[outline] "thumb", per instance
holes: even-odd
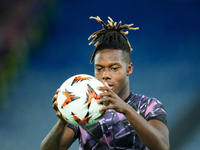
[[[110,87],[109,86],[107,82],[105,82],[102,84],[106,87]]]

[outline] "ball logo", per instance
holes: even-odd
[[[96,92],[95,92],[89,84],[87,84],[88,88],[88,93],[87,97],[88,109],[90,105],[93,98],[96,100],[100,100],[99,99]]]
[[[69,103],[75,100],[81,98],[77,96],[71,94],[71,92],[66,91],[68,92],[64,91],[63,94],[65,95],[66,99],[62,105],[61,108],[62,108],[68,104]]]
[[[76,83],[84,80],[89,80],[90,78],[91,77],[86,77],[79,76],[75,77],[71,85],[71,86]]]
[[[89,117],[89,111],[84,118],[82,120],[79,118],[72,112],[72,115],[76,122],[81,125],[85,125],[88,121]]]

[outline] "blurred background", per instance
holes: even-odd
[[[84,73],[93,75],[93,66],[89,62],[94,46],[89,46],[87,38],[94,32],[101,29],[101,24],[94,20],[89,19],[90,16],[100,16],[105,23],[109,15],[114,21],[118,22],[122,19],[122,24],[127,24],[134,23],[135,27],[140,27],[140,30],[134,31],[130,31],[127,36],[133,49],[132,59],[134,66],[134,72],[130,78],[131,84],[131,91],[135,93],[142,94],[159,99],[164,105],[168,114],[168,125],[170,133],[171,150],[195,150],[200,148],[200,120],[199,116],[200,112],[200,62],[199,58],[200,54],[200,2],[196,0],[171,0],[133,1],[105,0],[98,1],[92,0],[78,0],[74,1],[64,0],[1,0],[0,3],[0,146],[2,150],[34,150],[39,149],[40,144],[43,139],[58,120],[52,107],[51,100],[57,88],[68,78],[75,74]],[[74,150],[78,149],[78,143],[77,141],[71,146],[70,150]]]

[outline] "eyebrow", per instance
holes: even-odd
[[[121,64],[119,63],[112,63],[108,66],[110,67],[116,65],[120,65],[121,67]],[[102,67],[103,67],[103,66],[99,64],[95,64],[95,68],[97,66]]]

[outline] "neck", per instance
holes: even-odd
[[[129,81],[127,83],[126,89],[125,87],[123,91],[120,91],[122,92],[117,95],[123,100],[125,100],[129,95],[130,94]]]

